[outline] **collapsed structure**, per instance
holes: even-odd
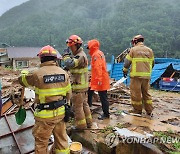
[[[180,91],[180,59],[166,58],[155,58],[155,65],[152,71],[151,80],[151,86],[157,89],[171,91]],[[122,68],[123,70],[123,62],[124,58],[128,51],[129,50],[125,50],[124,52],[115,58],[112,55],[110,76],[116,80],[118,80],[123,77]],[[127,84],[129,85],[130,80],[129,78],[125,84]]]

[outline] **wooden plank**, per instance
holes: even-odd
[[[8,100],[7,102],[3,104],[2,109],[1,115],[5,114],[13,105],[13,104],[11,100]]]

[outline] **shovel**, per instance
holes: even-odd
[[[16,123],[19,125],[22,125],[26,118],[26,111],[23,107],[23,103],[24,95],[25,88],[23,87],[21,94],[20,105],[18,112],[16,113],[15,114]]]

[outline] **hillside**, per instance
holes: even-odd
[[[50,0],[52,1],[44,0],[31,0],[8,11],[0,17],[0,42],[4,42],[13,46],[42,46],[48,44],[55,45],[58,50],[62,51],[65,46],[65,41],[70,34],[77,34],[81,36],[85,42],[90,39],[97,38],[102,42],[101,49],[108,55],[114,54],[116,56],[129,46],[129,43],[133,36],[139,33],[143,34],[147,45],[153,49],[156,57],[164,57],[167,52],[167,57],[173,57],[180,58],[180,16],[179,18],[180,10],[180,0],[153,0],[149,1],[139,0],[95,0],[91,1],[87,0]]]

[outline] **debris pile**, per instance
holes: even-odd
[[[2,97],[6,97],[10,96],[13,92],[18,92],[21,87],[18,83],[18,77],[20,73],[19,71],[14,71],[8,68],[6,68],[0,67],[0,78],[2,81]]]

